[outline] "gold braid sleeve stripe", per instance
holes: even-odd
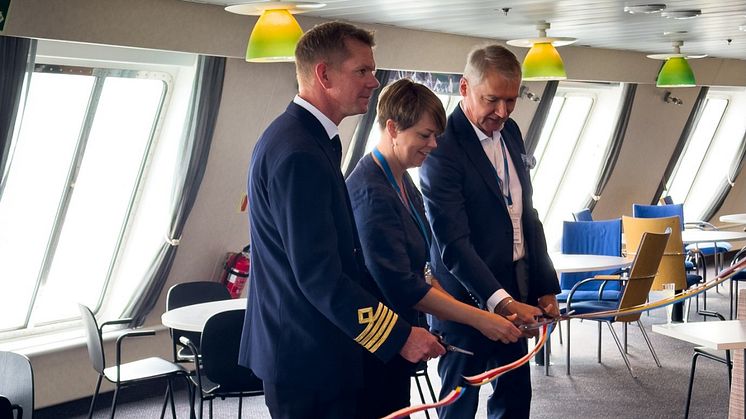
[[[356,342],[362,344],[361,342],[367,337],[376,324],[376,322],[382,314],[383,309],[388,309],[383,304],[379,302],[378,306],[375,312],[372,317],[370,317],[365,328],[355,339]]]
[[[395,324],[398,318],[398,315],[392,311],[389,313],[393,314],[390,321],[385,327],[383,333],[378,340],[378,343],[371,348],[370,347],[370,352],[375,353],[379,348],[387,339]]]
[[[382,312],[383,315],[378,318],[374,327],[370,332],[370,333],[359,343],[368,349],[374,344],[370,341],[375,341],[380,334],[382,329],[383,329],[384,325],[388,323],[388,319],[393,312],[391,310],[384,306]]]

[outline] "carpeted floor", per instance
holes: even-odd
[[[631,377],[606,327],[603,327],[602,363],[596,361],[597,323],[590,321],[574,321],[572,327],[572,375],[565,375],[565,347],[559,344],[557,333],[553,334],[553,353],[549,376],[544,376],[544,368],[532,364],[533,400],[531,417],[536,419],[563,418],[679,418],[683,416],[693,345],[653,333],[650,328],[652,324],[666,322],[665,310],[659,310],[641,318],[661,362],[662,368],[657,367],[638,329],[631,326],[629,330],[629,358],[638,379]],[[725,365],[699,358],[690,418],[726,418],[728,399],[727,373]],[[133,388],[123,390],[117,412],[117,418],[158,418],[164,389],[158,387],[149,389],[145,394]],[[83,400],[39,410],[35,419],[60,418],[82,419],[87,416],[88,400]],[[262,396],[243,399],[243,418],[269,418]],[[728,315],[728,289],[722,287],[719,294],[713,290],[708,291],[708,309]],[[217,400],[214,404],[214,418],[237,418],[237,400]],[[188,418],[188,405],[186,391],[182,386],[177,393],[177,416]],[[94,417],[107,417],[111,397],[108,393],[98,404]],[[489,386],[483,386],[478,418],[486,418],[486,400],[491,390]],[[439,386],[435,361],[430,362],[430,375],[437,393]],[[419,403],[419,397],[413,384],[412,389],[412,403]],[[694,315],[693,303],[691,321],[701,321],[702,317]],[[412,418],[425,418],[424,414],[417,414]],[[621,334],[621,325],[617,325],[617,331]]]

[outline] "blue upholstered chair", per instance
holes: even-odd
[[[634,261],[626,278],[619,275],[600,275],[579,282],[570,293],[566,307],[560,310],[564,313],[573,312],[577,314],[582,314],[629,308],[645,303],[649,292],[656,277],[659,265],[663,256],[670,233],[656,233],[644,232],[639,241],[634,241],[640,245],[636,248],[627,250],[634,255]],[[624,285],[621,298],[616,301],[603,300],[585,301],[574,303],[573,293],[586,283],[595,282],[607,282],[616,281]],[[634,375],[625,351],[612,325],[613,322],[636,322],[657,364],[660,368],[660,363],[647,335],[639,320],[640,314],[635,314],[591,319],[599,322],[598,347],[598,361],[601,362],[601,323],[607,324],[617,346],[630,373],[634,378]],[[567,323],[566,366],[568,376],[570,372],[570,319]]]
[[[563,254],[583,254],[621,256],[621,219],[600,221],[579,221],[575,222],[565,221],[563,225],[563,231],[561,249]],[[618,300],[620,295],[620,284],[616,282],[605,284],[601,282],[590,282],[576,290],[573,296],[573,301],[600,300]],[[560,277],[560,287],[562,292],[556,296],[559,302],[566,302],[570,291],[579,281],[599,275],[615,274],[618,270],[607,270],[605,271],[570,273],[562,273]]]
[[[593,221],[591,210],[589,208],[585,208],[581,210],[576,212],[573,212],[573,217],[575,221]]]

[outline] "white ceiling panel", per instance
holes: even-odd
[[[327,6],[307,14],[330,19],[340,19],[354,22],[383,24],[406,28],[490,38],[502,40],[537,37],[536,24],[541,19],[551,23],[548,36],[564,36],[578,38],[577,45],[652,53],[672,53],[671,41],[684,40],[683,52],[689,54],[705,54],[715,57],[746,59],[746,32],[739,30],[739,26],[746,25],[746,1],[722,0],[698,1],[649,1],[629,2],[610,0],[560,0],[554,1],[532,0],[508,0],[502,1],[466,0],[326,0]],[[629,14],[624,12],[624,6],[646,3],[665,3],[667,11],[691,9],[699,9],[703,12],[699,17],[683,20],[663,18],[660,14]],[[185,0],[221,6],[245,3],[240,1],[214,0]],[[672,31],[675,35],[663,35]],[[502,11],[509,7],[507,14]]]

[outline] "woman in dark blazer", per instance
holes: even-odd
[[[437,147],[436,138],[445,129],[446,117],[442,104],[435,94],[426,87],[404,78],[388,86],[380,95],[378,107],[378,119],[381,135],[379,143],[373,151],[362,158],[346,181],[367,267],[380,289],[385,301],[401,316],[413,326],[427,327],[426,313],[472,326],[490,339],[514,343],[521,334],[509,319],[462,303],[448,295],[429,272],[428,251],[431,240],[431,232],[425,216],[422,197],[406,170],[421,165],[431,151]],[[364,385],[358,402],[359,418],[378,418],[409,405],[410,393],[410,378],[416,366],[398,356],[386,364],[369,355],[364,362]]]

